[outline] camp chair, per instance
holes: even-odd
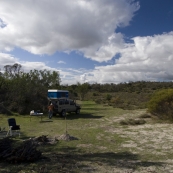
[[[5,131],[5,127],[0,127],[0,138],[2,138],[6,137],[7,132]]]
[[[19,133],[19,137],[20,135],[20,125],[16,125],[16,121],[15,118],[10,118],[8,119],[9,129],[7,133],[7,137],[8,135],[13,136],[13,131],[15,131]]]

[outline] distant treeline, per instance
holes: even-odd
[[[96,83],[92,84],[87,83],[81,84],[79,83],[71,85],[61,85],[60,82],[61,82],[60,75],[58,71],[39,70],[31,70],[27,73],[23,72],[21,64],[16,64],[12,65],[8,65],[4,66],[4,71],[0,73],[0,113],[13,112],[21,114],[28,114],[32,110],[39,110],[44,111],[47,107],[47,89],[60,89],[69,90],[71,99],[72,98],[84,100],[93,100],[99,103],[107,103],[113,106],[124,108],[122,107],[130,108],[129,105],[134,105],[138,103],[146,103],[149,99],[152,93],[153,93],[157,90],[164,89],[173,88],[173,82],[155,82],[143,81],[133,82],[114,84],[100,84]],[[144,104],[140,107],[145,108]]]
[[[111,83],[110,84],[106,83],[107,84],[100,84],[96,83],[92,84],[88,84],[88,88],[90,91],[97,92],[139,92],[137,93],[144,92],[153,92],[155,90],[162,89],[173,88],[173,82],[158,82],[142,81],[139,81],[135,82],[131,82],[115,84]],[[73,91],[75,91],[73,90],[79,86],[77,85],[73,85],[67,86],[67,85],[63,87],[65,87],[70,90]]]

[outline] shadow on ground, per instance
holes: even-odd
[[[69,148],[63,148],[59,150],[61,151],[51,154],[46,154],[45,160],[50,164],[57,169],[66,171],[70,172],[74,172],[85,169],[89,169],[93,171],[92,172],[96,171],[97,173],[97,167],[100,166],[104,165],[105,166],[123,169],[130,169],[134,171],[140,167],[161,166],[162,166],[166,163],[161,162],[141,161],[140,160],[140,155],[131,153],[132,152],[119,152],[115,153],[111,152],[99,153],[94,153],[82,154],[82,152],[77,152],[75,148],[71,148],[67,147]]]
[[[151,166],[162,167],[166,164],[163,162],[141,161],[140,159],[140,155],[131,153],[132,152],[119,152],[115,153],[111,152],[93,153],[84,153],[77,148],[69,147],[60,148],[55,150],[54,145],[50,146],[51,145],[47,146],[48,147],[42,146],[39,151],[42,151],[42,156],[40,160],[33,163],[20,163],[19,165],[15,164],[11,164],[5,163],[0,161],[0,171],[1,173],[20,172],[25,172],[27,169],[27,172],[49,173],[60,172],[68,173],[87,172],[100,172],[100,169],[119,169],[121,170],[126,169],[131,170],[130,172],[137,170],[141,167],[147,168]],[[7,169],[3,169],[7,167],[9,168]],[[106,171],[109,172],[109,170]]]
[[[87,119],[99,119],[105,117],[103,116],[97,116],[90,114],[83,114],[83,113],[79,115],[73,114],[68,114],[66,118],[70,120],[75,119],[82,119],[80,118]]]
[[[104,107],[102,108],[83,108],[80,110],[86,110],[89,111],[87,110],[96,111],[100,111],[108,109],[109,108]]]

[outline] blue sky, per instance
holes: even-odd
[[[73,84],[77,82],[102,83],[115,83],[144,80],[149,81],[173,81],[173,1],[171,0],[91,0],[78,0],[74,1],[68,0],[43,0],[45,1],[28,0],[24,1],[20,0],[0,0],[0,67],[3,72],[3,65],[18,63],[22,64],[22,69],[26,72],[33,69],[43,70],[44,69],[59,71],[61,76],[62,84]]]

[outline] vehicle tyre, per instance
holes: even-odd
[[[80,109],[77,109],[76,112],[76,114],[80,114]]]
[[[62,117],[66,117],[66,111],[64,110],[62,110],[61,115]]]

